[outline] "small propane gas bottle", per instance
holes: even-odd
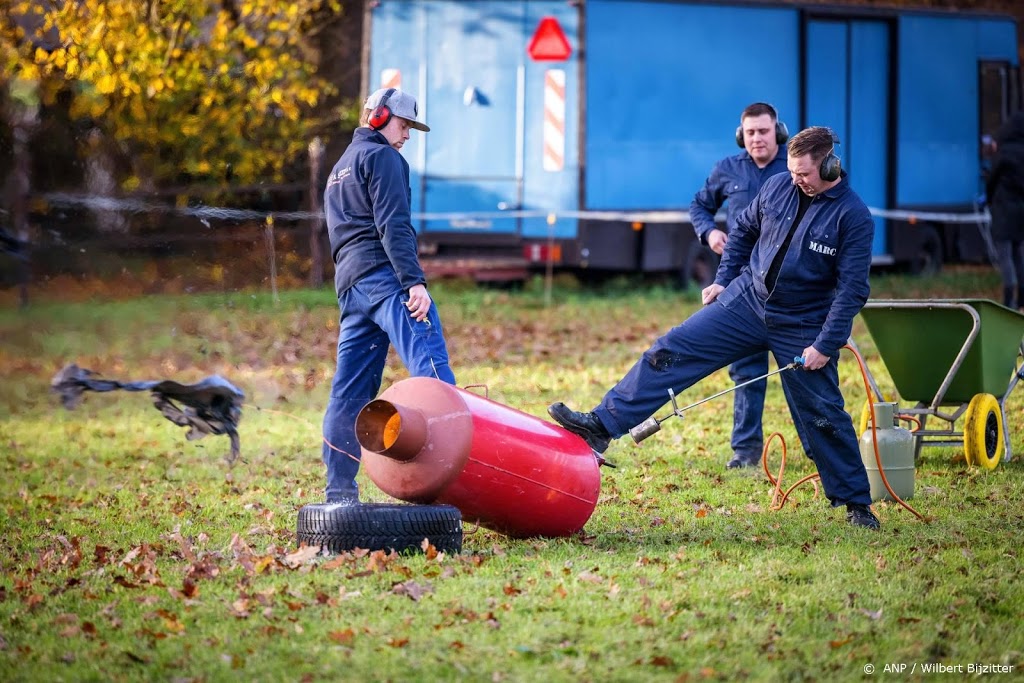
[[[877,427],[877,440],[879,457],[885,477],[895,494],[905,500],[912,498],[914,490],[915,469],[914,462],[914,436],[909,430],[897,426],[895,419],[896,404],[888,402],[874,403],[874,409]],[[872,501],[894,500],[886,488],[881,475],[875,455],[872,430],[869,426],[860,437],[860,452],[869,480]]]

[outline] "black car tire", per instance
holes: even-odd
[[[299,510],[297,526],[297,540],[300,545],[321,546],[334,553],[358,549],[395,551],[400,553],[422,552],[424,538],[440,552],[457,553],[461,551],[463,531],[460,510],[449,505],[374,504],[334,504],[318,503],[305,505]]]

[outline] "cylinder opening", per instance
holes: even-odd
[[[377,399],[364,406],[357,416],[355,424],[357,440],[363,449],[398,460],[410,460],[418,454],[426,442],[427,429],[424,417],[418,410],[397,405],[385,400]]]

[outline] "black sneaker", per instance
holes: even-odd
[[[735,469],[740,468],[755,467],[760,464],[761,458],[759,455],[734,454],[733,458],[726,464],[726,469]]]
[[[604,426],[593,412],[584,413],[571,410],[564,403],[558,402],[548,406],[548,413],[555,421],[567,430],[583,438],[590,447],[597,453],[604,453],[608,448],[611,438]]]
[[[880,522],[871,510],[869,506],[861,504],[847,504],[847,521],[852,525],[874,530],[880,530]]]

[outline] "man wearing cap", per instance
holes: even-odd
[[[324,441],[322,455],[327,470],[326,499],[327,503],[358,503],[358,488],[355,480],[360,462],[360,448],[355,435],[355,418],[363,406],[378,395],[389,347],[392,343],[411,376],[432,376],[450,384],[455,384],[440,318],[426,286],[426,280],[417,255],[417,238],[411,221],[409,165],[399,152],[413,128],[425,132],[431,129],[419,119],[416,99],[397,88],[378,89],[367,100],[353,139],[332,170],[325,188],[324,205],[335,268],[335,284],[340,313],[336,371],[323,423]]]

